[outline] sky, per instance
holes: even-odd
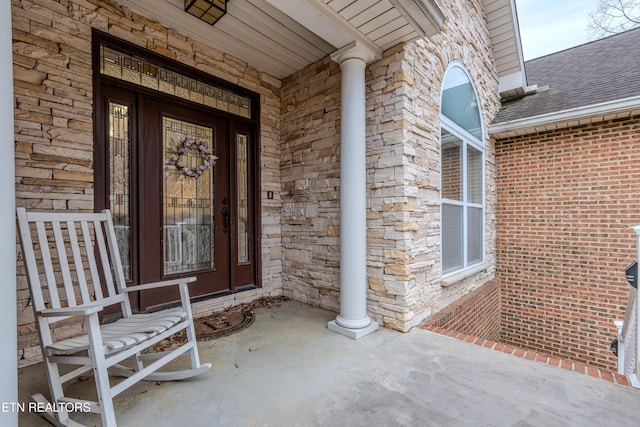
[[[522,47],[525,61],[592,41],[587,28],[589,21],[588,14],[596,9],[599,0],[516,0]]]

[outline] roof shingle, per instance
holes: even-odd
[[[494,120],[494,124],[502,123],[609,102],[636,96],[640,96],[640,27],[628,31],[529,61],[525,63],[528,85],[538,85],[538,93],[503,103],[502,108]]]

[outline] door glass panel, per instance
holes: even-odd
[[[163,117],[163,162],[165,169],[163,184],[163,240],[164,274],[182,273],[214,268],[214,181],[213,166],[207,164],[203,150],[210,151],[215,147],[214,129],[182,121]],[[186,137],[199,143],[201,148],[190,148],[178,150],[178,145],[182,144]],[[190,173],[204,166],[204,170],[196,172],[200,176],[191,176]],[[175,159],[181,170],[171,164]]]
[[[237,163],[236,167],[237,195],[237,230],[238,264],[245,264],[249,262],[249,236],[248,207],[248,135],[244,134],[236,134],[236,141]]]
[[[108,109],[109,179],[109,208],[112,214],[121,260],[123,266],[125,278],[131,280],[131,243],[129,202],[130,198],[129,180],[130,174],[130,157],[129,144],[130,134],[129,107],[125,105],[109,102]]]

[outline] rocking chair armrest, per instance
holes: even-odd
[[[183,278],[179,278],[156,282],[148,283],[140,285],[128,286],[125,288],[125,292],[133,292],[137,291],[150,289],[163,287],[177,285],[190,283],[196,281],[196,277],[187,277]]]
[[[75,316],[87,316],[102,311],[104,307],[100,305],[81,305],[83,306],[44,309],[39,311],[38,314],[43,317],[52,317]]]

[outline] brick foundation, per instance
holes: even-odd
[[[423,326],[427,328],[437,327],[493,341],[500,341],[500,294],[497,280],[493,280],[474,290],[429,318]]]

